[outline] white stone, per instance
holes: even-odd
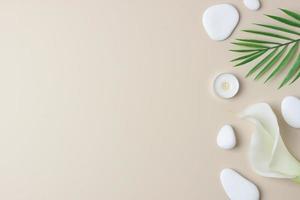
[[[215,93],[220,97],[227,99],[234,97],[238,92],[239,90],[239,82],[236,76],[232,74],[226,73],[225,73],[218,75],[215,79],[213,85]]]
[[[291,126],[295,128],[300,128],[300,100],[297,98],[293,96],[288,96],[284,98],[281,104],[281,110],[284,120]]]
[[[260,196],[259,191],[256,185],[245,178],[235,171],[231,169],[223,169],[220,175],[220,179],[223,187],[226,193],[230,200],[259,200]]]
[[[254,10],[254,11],[259,9],[261,7],[260,0],[243,0],[244,4],[248,9],[253,10]]]
[[[232,126],[228,125],[224,125],[219,131],[217,138],[217,144],[220,148],[225,149],[231,149],[235,147],[236,145],[236,138],[234,130],[233,130]]]
[[[227,39],[232,33],[237,25],[239,21],[239,13],[235,7],[229,4],[218,4],[207,8],[203,15],[202,20],[202,21],[204,28],[209,36],[212,40],[218,40],[218,41]]]

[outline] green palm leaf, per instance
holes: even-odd
[[[267,46],[253,43],[241,42],[235,42],[231,43],[234,44],[238,46],[248,47],[253,48],[255,48],[264,49],[269,47]]]
[[[259,79],[262,75],[266,73],[269,69],[273,67],[274,65],[281,57],[286,50],[287,48],[287,46],[286,46],[275,56],[274,57],[262,70],[261,70],[255,78],[255,80]]]
[[[282,87],[291,80],[300,68],[300,55],[299,53],[297,60],[294,64],[293,66],[288,73],[288,74],[283,81],[279,87],[280,88]],[[293,82],[297,79],[297,75],[296,78],[291,82]]]
[[[251,53],[237,58],[230,61],[232,62],[240,60],[243,60],[250,57],[255,55],[259,53],[259,51],[253,53]]]
[[[300,28],[300,23],[296,21],[291,20],[281,17],[270,15],[265,15],[275,20],[285,24],[288,25],[293,26],[299,28]]]
[[[262,40],[252,39],[236,39],[237,41],[246,42],[252,43],[263,44],[279,44],[281,43],[275,42]]]
[[[254,73],[266,63],[273,57],[277,50],[278,49],[274,49],[270,54],[263,59],[257,64],[247,73],[246,77],[248,77]]]
[[[261,51],[263,52],[260,52],[257,54],[251,56],[237,64],[234,66],[236,67],[246,64],[254,60],[264,54],[266,51]]]
[[[286,14],[295,19],[299,21],[300,21],[300,14],[296,13],[295,12],[284,9],[279,9],[282,11]]]
[[[285,67],[286,67],[289,62],[293,57],[296,53],[299,45],[298,41],[289,51],[285,57],[275,70],[274,70],[266,80],[265,82],[269,81],[272,78],[280,71]]]
[[[287,33],[294,34],[300,36],[300,33],[296,31],[289,29],[277,26],[272,25],[260,24],[255,24],[255,25],[271,29],[284,32]]]
[[[287,15],[285,17],[272,15],[265,15],[276,21],[278,24],[255,24],[255,25],[264,29],[260,30],[256,30],[248,29],[243,31],[252,35],[254,38],[240,38],[231,43],[236,47],[229,51],[240,54],[241,55],[231,60],[231,62],[235,62],[235,67],[246,65],[259,60],[251,69],[246,76],[247,78],[259,70],[258,74],[253,79],[258,80],[270,71],[272,73],[264,80],[267,82],[286,70],[283,68],[290,68],[288,71],[279,87],[280,88],[290,83],[291,84],[300,78],[300,53],[296,59],[294,59],[299,47],[300,39],[300,33],[298,29],[300,26],[300,14],[295,12],[284,9],[280,10]],[[263,39],[258,38],[258,36],[263,37]]]
[[[294,83],[294,82],[300,78],[300,72],[299,72],[292,82],[290,84]]]
[[[228,50],[230,51],[240,53],[255,52],[257,52],[265,49],[231,49],[233,50]]]
[[[288,40],[293,40],[289,37],[278,34],[276,34],[268,32],[263,31],[249,30],[244,30],[244,32],[253,33],[253,34],[267,36],[281,39]]]

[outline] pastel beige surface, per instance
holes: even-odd
[[[237,118],[237,114],[248,105],[262,101],[270,103],[278,114],[285,143],[296,157],[300,158],[300,131],[289,127],[280,116],[280,102],[285,95],[299,96],[300,82],[277,91],[278,79],[267,85],[242,78],[248,68],[233,69],[229,61],[234,56],[228,51],[231,39],[221,42],[211,41],[202,28],[201,15],[208,6],[225,2],[214,0],[85,0],[7,1],[1,0],[0,5],[0,67],[0,121],[0,199],[11,200],[102,200],[171,200],[227,199],[219,181],[219,174],[222,168],[233,168],[257,184],[264,200],[298,199],[300,195],[300,186],[288,181],[263,178],[253,173],[246,156],[253,126]],[[262,13],[279,13],[277,8],[282,7],[300,11],[299,0],[262,0],[262,9],[257,12],[248,10],[241,0],[227,0],[240,9],[241,19],[238,29],[248,27],[253,21],[266,20]],[[240,78],[242,88],[238,96],[228,101],[215,97],[211,91],[213,78],[221,72],[232,72]],[[228,122],[235,127],[238,139],[238,147],[231,151],[220,150],[216,144],[216,136],[219,129]],[[239,32],[235,31],[233,37],[238,36]]]

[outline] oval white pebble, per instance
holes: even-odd
[[[300,128],[300,100],[297,98],[293,96],[288,96],[284,98],[281,104],[281,110],[284,120],[291,126],[295,128]]]
[[[224,125],[219,131],[217,138],[217,144],[220,148],[228,150],[234,148],[236,145],[236,138],[235,133],[232,127],[233,126],[228,125]]]
[[[225,73],[217,76],[214,81],[213,88],[214,86],[214,91],[218,96],[226,99],[234,97],[238,92],[239,90],[239,82],[237,78],[233,74],[229,74]]]
[[[260,0],[243,0],[244,4],[248,9],[253,10],[257,10],[261,7]]]
[[[218,4],[207,8],[203,15],[202,20],[203,25],[208,35],[212,40],[216,40],[218,41],[227,39],[232,33],[237,25],[239,21],[239,13],[235,7],[229,4]]]
[[[259,191],[256,185],[245,178],[235,171],[227,168],[228,169],[223,169],[220,175],[220,179],[225,192],[230,199],[231,200],[259,200],[260,196]]]

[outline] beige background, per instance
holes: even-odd
[[[206,7],[220,2],[231,2],[241,11],[241,22],[237,29],[248,28],[250,23],[264,19],[263,13],[279,13],[278,6],[300,11],[299,0],[263,0],[263,8],[257,12],[247,10],[240,0],[96,0],[28,0],[24,1],[0,0],[0,121],[0,199],[11,200],[193,200],[206,199],[219,200],[227,199],[219,182],[219,173],[222,168],[232,167],[257,183],[262,193],[262,200],[300,199],[300,186],[287,181],[269,179],[260,177],[252,172],[246,157],[252,126],[238,119],[235,115],[249,104],[264,101],[269,102],[278,113],[281,99],[286,95],[299,95],[300,81],[294,85],[277,91],[277,80],[265,85],[242,78],[248,68],[234,69],[228,61],[234,56],[228,51],[230,39],[224,42],[216,42],[209,40],[201,25],[201,16]],[[240,76],[242,87],[240,94],[232,100],[226,101],[216,98],[211,91],[211,82],[214,76],[222,72],[232,72]],[[221,151],[215,144],[217,131],[225,123],[230,123],[236,128],[239,146],[232,151]],[[285,142],[294,154],[300,159],[300,132],[281,122]]]

